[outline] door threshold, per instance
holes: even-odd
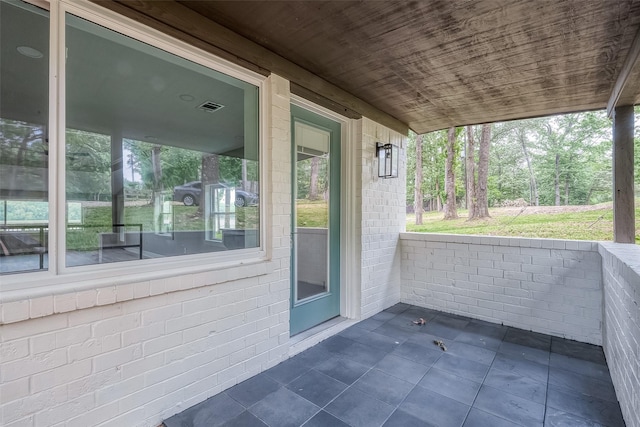
[[[358,322],[357,320],[352,319],[348,319],[344,317],[338,316],[307,330],[290,337],[289,357],[291,357],[314,346],[322,341],[335,335]]]

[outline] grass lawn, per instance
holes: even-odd
[[[83,207],[84,219],[81,227],[74,228],[74,224],[70,224],[70,228],[67,232],[67,248],[77,250],[88,250],[97,248],[100,233],[112,232],[111,205]],[[198,206],[187,207],[179,203],[172,203],[173,212],[171,216],[172,228],[174,232],[201,230],[205,230],[203,215],[198,213]],[[137,231],[136,225],[141,224],[143,232],[154,231],[154,210],[152,205],[145,204],[138,206],[126,206],[125,211],[125,223],[133,226],[127,227],[127,231]],[[241,229],[248,228],[253,229],[258,227],[259,223],[258,206],[249,206],[236,209],[235,215],[236,227]]]
[[[324,201],[312,201],[301,199],[296,202],[297,214],[297,223],[299,227],[311,227],[326,228],[328,223],[328,204]]]
[[[423,225],[416,226],[414,214],[407,215],[406,229],[410,232],[428,232],[433,233],[523,237],[610,241],[613,240],[613,215],[611,202],[598,205],[586,206],[549,206],[518,208],[490,208],[491,219],[467,221],[467,210],[458,210],[459,219],[444,221],[442,212],[428,212],[423,215]],[[91,232],[67,232],[68,244],[71,248],[96,247],[97,241],[97,233],[110,230],[111,220],[111,206],[85,208],[84,225],[99,226]],[[302,227],[326,227],[328,216],[325,201],[315,201],[297,200],[298,225]],[[186,207],[176,203],[173,207],[174,211],[174,230],[204,230],[203,217],[197,214],[197,207]],[[153,230],[153,209],[150,205],[126,207],[125,212],[126,224],[143,224],[144,231]],[[237,208],[237,228],[256,228],[258,221],[258,207]],[[636,243],[640,244],[640,199],[636,199]]]
[[[611,202],[592,206],[533,207],[521,208],[498,208],[490,209],[491,218],[471,221],[467,220],[468,211],[462,210],[458,211],[460,219],[444,221],[442,212],[428,212],[423,215],[423,225],[415,226],[415,215],[411,214],[407,215],[407,221],[406,230],[412,232],[424,232],[454,234],[463,234],[501,236],[517,236],[522,237],[609,241],[613,240],[613,214]],[[636,242],[640,244],[640,198],[636,203]]]

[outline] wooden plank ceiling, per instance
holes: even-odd
[[[456,126],[605,108],[640,26],[640,0],[437,0],[421,1],[387,0],[383,1],[199,1],[162,2],[158,1],[123,1],[121,5],[99,3],[139,19],[142,15],[172,31],[185,33],[195,41],[217,46],[213,51],[239,63],[284,75],[300,88],[320,95],[349,114],[380,115],[396,130],[403,124],[420,133]],[[640,101],[640,73],[632,72],[627,83],[628,90],[621,97],[627,104]],[[241,46],[225,29],[238,34],[250,43]]]

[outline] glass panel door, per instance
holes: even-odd
[[[301,332],[338,315],[340,307],[340,135],[340,124],[336,122],[296,106],[292,106],[292,150],[293,156],[292,185],[292,245],[291,334]]]

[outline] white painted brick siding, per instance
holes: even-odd
[[[361,210],[358,214],[361,220],[361,291],[360,318],[367,318],[400,301],[400,264],[399,233],[405,229],[406,190],[405,186],[406,166],[406,138],[402,135],[376,123],[364,117],[355,123],[357,139],[354,143],[358,146],[357,166],[361,172],[361,201],[357,204]],[[399,177],[391,179],[378,178],[377,173],[376,142],[393,144],[399,146]]]
[[[157,426],[164,419],[280,362],[288,357],[289,340],[289,300],[290,148],[289,83],[272,74],[266,95],[271,98],[269,137],[270,148],[266,152],[271,201],[264,209],[273,239],[268,242],[271,259],[260,264],[226,268],[210,271],[55,295],[44,295],[29,300],[0,303],[0,426]]]
[[[290,106],[289,82],[275,75],[270,75],[264,97],[270,104],[266,115],[268,144],[262,148],[266,167],[265,223],[269,232],[265,246],[270,260],[250,265],[223,267],[210,271],[128,282],[121,278],[100,288],[47,294],[46,290],[29,300],[2,298],[0,305],[0,426],[130,426],[155,427],[165,419],[277,364],[289,356],[291,179]],[[367,119],[354,120],[350,143],[356,144],[354,193],[357,200],[354,233],[359,239],[355,256],[362,282],[350,285],[357,288],[358,307],[352,316],[366,318],[400,301],[400,261],[399,234],[404,231],[405,203],[405,137]],[[392,142],[400,147],[400,178],[386,180],[377,178],[376,142]],[[477,266],[459,264],[465,277],[476,273]],[[449,257],[464,257],[469,248],[450,249]]]
[[[609,368],[627,427],[640,427],[640,246],[627,244],[600,243],[599,252],[603,258],[604,304],[604,318],[603,345]]]
[[[602,269],[596,243],[586,242],[553,241],[538,239],[404,233],[401,236],[402,302],[455,313],[524,329],[601,345],[602,340]]]

